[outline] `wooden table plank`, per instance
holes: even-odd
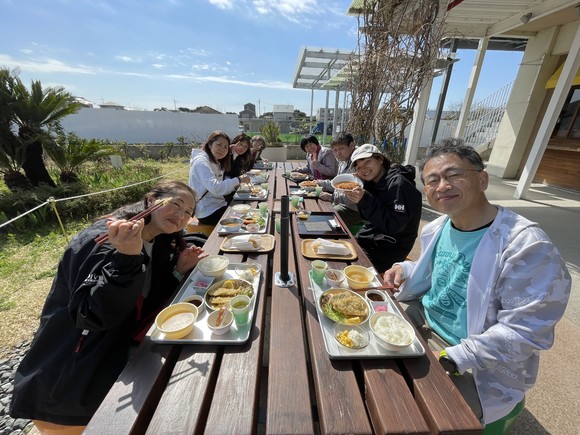
[[[361,365],[364,372],[364,379],[366,402],[375,433],[401,434],[416,433],[425,435],[430,433],[429,428],[418,407],[409,389],[406,381],[395,360],[391,359],[375,360],[362,360]]]
[[[204,427],[209,405],[213,396],[213,387],[219,372],[219,363],[218,359],[222,352],[217,346],[201,345],[184,345],[180,356],[175,366],[166,388],[153,417],[146,433],[153,435],[162,433],[167,434],[201,433]]]
[[[297,253],[301,286],[302,290],[306,325],[316,397],[321,432],[328,434],[350,433],[355,434],[371,434],[372,430],[366,411],[363,394],[358,384],[352,362],[348,360],[330,360],[326,351],[319,323],[313,294],[309,286],[308,272],[311,267],[302,255]],[[300,239],[296,234],[294,238],[295,242]]]
[[[276,287],[273,283],[270,324],[270,340],[268,382],[267,422],[266,430],[267,434],[309,434],[314,433],[314,421],[312,413],[308,371],[303,326],[303,317],[301,311],[301,296],[297,285],[287,288]],[[288,270],[296,275],[294,248],[290,246]],[[273,258],[274,270],[279,270],[281,253],[278,249]],[[276,234],[277,243],[279,247],[280,234]]]
[[[260,382],[266,311],[266,299],[265,280],[261,279],[261,291],[259,292],[254,321],[251,325],[250,336],[247,343],[242,346],[225,346],[219,373],[214,389],[214,393],[204,432],[210,434],[243,433],[255,433],[258,419]],[[267,261],[267,254],[259,256],[263,261]]]
[[[154,412],[158,402],[164,390],[182,346],[165,345],[155,344],[147,336],[138,348],[96,412],[85,430],[84,434],[139,434],[144,433]]]

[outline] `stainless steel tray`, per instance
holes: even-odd
[[[369,343],[364,349],[347,349],[340,346],[337,342],[333,335],[334,322],[327,318],[321,310],[318,301],[321,294],[325,291],[331,288],[324,279],[322,286],[313,281],[309,273],[310,286],[314,296],[320,325],[327,353],[331,359],[362,359],[385,358],[400,358],[417,357],[425,354],[425,349],[416,337],[412,345],[404,350],[397,352],[389,351],[382,348],[378,345],[367,322],[360,325],[369,333]],[[378,304],[387,305],[387,310],[401,315],[399,310],[388,294],[385,302],[377,302],[369,301],[369,305],[374,309]],[[378,286],[382,283],[375,277],[370,286]],[[345,281],[340,288],[350,289]],[[370,269],[375,273],[374,267]]]
[[[223,235],[228,235],[251,234],[243,227],[238,231],[232,231],[226,227],[223,226],[218,223],[217,228],[218,234]],[[270,215],[270,211],[267,209],[265,217],[264,215],[265,223],[263,227],[261,227],[257,233],[264,234],[268,232]],[[235,213],[231,207],[230,207],[226,213],[224,214],[223,219],[233,217],[241,217]],[[251,209],[250,212],[259,212],[259,209]]]
[[[166,339],[164,334],[159,331],[153,323],[147,334],[155,343],[176,344],[216,344],[239,345],[243,344],[248,340],[253,322],[256,304],[259,296],[260,280],[262,273],[261,271],[253,280],[254,294],[250,306],[250,321],[245,325],[239,328],[233,323],[231,329],[224,335],[214,335],[207,325],[207,318],[212,311],[205,306],[203,311],[199,315],[192,332],[183,338],[179,339]],[[235,270],[239,263],[230,263],[226,271],[223,276],[218,278],[204,276],[196,267],[192,272],[187,280],[183,285],[174,299],[170,304],[175,304],[192,295],[196,294],[203,297],[210,286],[214,282],[230,278],[240,278]]]

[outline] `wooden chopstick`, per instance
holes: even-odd
[[[156,210],[165,205],[172,200],[172,196],[167,198],[161,199],[156,200],[155,203],[148,208],[142,211],[128,220],[130,221],[136,221],[145,217],[149,215]],[[97,245],[101,245],[108,240],[108,232],[104,232],[96,238],[94,240]]]

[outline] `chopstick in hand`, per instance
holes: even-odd
[[[145,217],[149,215],[156,210],[170,202],[172,200],[172,196],[167,198],[161,199],[156,200],[153,205],[137,214],[128,220],[130,221],[136,221]],[[94,239],[97,245],[101,245],[107,241],[109,236],[107,231]]]

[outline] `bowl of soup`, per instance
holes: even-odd
[[[374,277],[373,273],[368,269],[362,266],[356,265],[351,265],[344,268],[344,273],[348,284],[351,289],[361,289],[369,287]]]
[[[220,221],[220,224],[225,231],[232,232],[238,232],[243,224],[243,220],[239,218],[227,218]]]
[[[198,316],[198,310],[195,305],[185,302],[181,302],[169,306],[164,309],[156,316],[155,323],[158,330],[164,334],[167,339],[179,339],[188,335],[193,329],[196,320]]]

